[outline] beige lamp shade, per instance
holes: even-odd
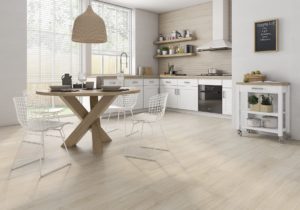
[[[75,20],[73,27],[72,37],[72,41],[82,43],[103,43],[107,41],[107,36],[105,24],[101,17],[100,17],[95,13],[90,5],[89,5],[86,11],[82,14],[78,16]]]

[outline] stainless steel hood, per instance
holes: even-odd
[[[213,0],[213,39],[212,41],[208,43],[198,47],[197,50],[199,52],[204,51],[225,50],[229,50],[233,47],[229,39],[229,0]]]

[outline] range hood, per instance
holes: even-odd
[[[229,50],[233,47],[229,39],[229,0],[213,0],[213,39],[212,41],[197,48],[198,53],[199,52],[204,51],[225,50]]]

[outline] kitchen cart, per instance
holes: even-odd
[[[252,83],[237,83],[236,88],[237,86],[236,103],[237,107],[236,112],[236,127],[238,134],[242,136],[244,132],[258,132],[269,133],[278,135],[280,141],[282,141],[284,137],[288,137],[290,133],[290,84],[285,82],[254,82]],[[248,97],[253,95],[260,99],[262,94],[266,97],[272,98],[272,108],[271,112],[250,109],[250,105],[248,101]],[[268,127],[264,125],[264,119],[268,118],[275,119],[276,123],[274,127]],[[254,119],[261,121],[261,124],[253,126],[248,122]],[[260,101],[259,99],[258,105],[260,105]]]

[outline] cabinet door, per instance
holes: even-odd
[[[144,86],[144,108],[148,108],[149,104],[149,99],[153,96],[158,94],[159,87],[157,86]]]
[[[167,107],[170,108],[178,108],[178,97],[176,93],[177,93],[177,88],[173,87],[162,86],[160,92],[163,93],[169,93],[167,101]]]
[[[178,92],[178,108],[181,109],[189,110],[194,111],[198,111],[198,88],[196,87],[179,87]]]
[[[232,115],[232,88],[223,88],[222,95],[223,93],[222,106],[222,113],[225,115]]]

